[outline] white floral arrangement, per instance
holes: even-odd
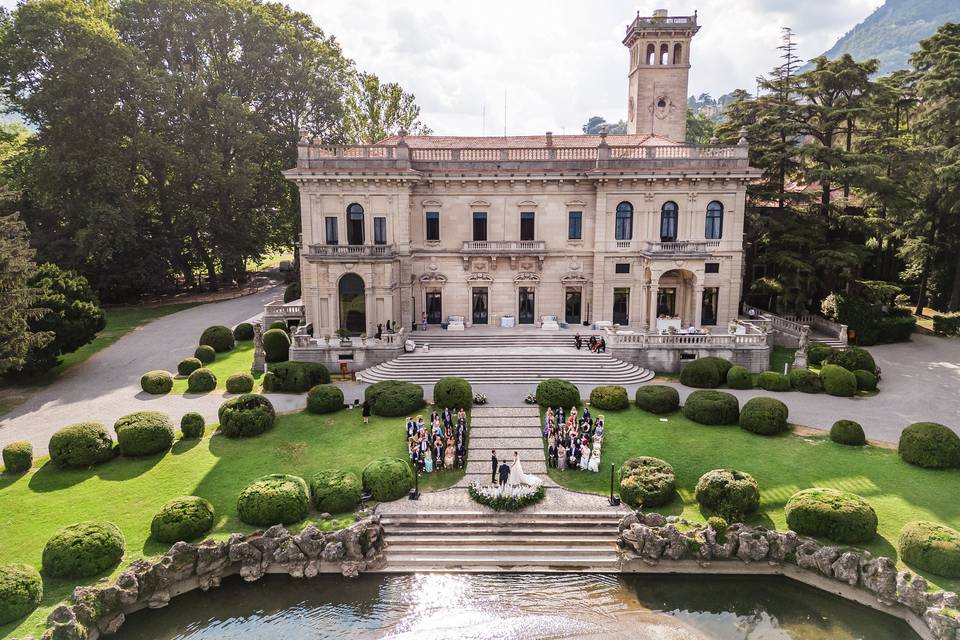
[[[474,481],[469,487],[469,495],[474,501],[492,508],[497,511],[517,511],[542,500],[545,495],[545,488],[541,485],[535,486],[517,484],[513,485],[485,485]]]
[[[473,403],[477,405],[485,405],[487,402],[487,397],[482,393],[477,392],[474,396]]]

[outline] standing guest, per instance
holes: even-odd
[[[592,352],[596,350],[597,340],[596,336],[592,335],[591,336],[588,342],[589,350]]]
[[[606,345],[605,338],[601,337],[598,347],[597,352],[600,353],[605,353]]]
[[[556,467],[560,470],[567,470],[567,450],[562,443],[558,445],[556,453],[557,455],[557,460]]]
[[[557,463],[557,447],[552,444],[548,446],[547,455],[548,453],[548,464],[550,468],[555,468]]]
[[[584,409],[582,416],[582,419],[591,419],[591,414],[588,404]]]
[[[491,480],[492,483],[496,483],[498,470],[499,468],[498,461],[495,450],[491,450],[492,479]]]
[[[557,441],[556,433],[555,428],[551,427],[548,433],[547,442],[549,446],[556,447]]]
[[[582,339],[579,333],[577,331],[574,338],[575,346],[578,351],[581,350],[582,344]]]
[[[604,416],[600,415],[597,419],[594,431],[594,436],[602,439],[604,435]]]
[[[422,312],[421,317],[421,328],[422,332],[427,330],[427,316],[425,312]]]
[[[442,442],[438,437],[434,444],[433,454],[436,461],[436,468],[439,470],[444,468],[444,464],[445,460],[443,447]]]
[[[442,415],[442,419],[444,426],[450,426],[454,423],[452,421],[452,416],[449,407],[445,407]]]
[[[452,437],[447,439],[444,454],[444,467],[447,469],[453,469],[455,462],[455,448],[453,439]]]
[[[424,456],[424,469],[426,473],[432,473],[434,468],[432,459],[431,455],[428,454]]]
[[[362,411],[363,423],[368,425],[371,411],[371,407],[369,401],[365,399],[362,406]]]
[[[564,412],[562,406],[557,408],[557,409],[554,413],[556,418],[557,424],[563,424],[565,420]]]
[[[412,417],[408,417],[406,423],[406,429],[408,437],[413,436],[417,431],[417,425],[415,421],[414,421]]]
[[[383,332],[383,325],[382,323],[378,323],[377,327],[377,331],[375,335],[375,337],[377,340],[381,339]]]
[[[575,423],[577,415],[577,410],[576,406],[572,406],[570,410],[569,415],[574,421]]]
[[[581,449],[581,455],[580,462],[579,466],[581,470],[588,470],[590,461],[591,453],[589,446],[582,446]]]

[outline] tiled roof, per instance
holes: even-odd
[[[454,148],[546,148],[548,138],[544,135],[531,136],[407,136],[403,139],[410,148],[435,148],[439,149]],[[641,135],[606,135],[606,143],[611,146],[661,146],[682,144],[663,137],[650,134]],[[595,147],[600,143],[601,135],[552,135],[552,147]],[[378,146],[395,146],[399,140],[399,136],[390,136],[377,143]]]

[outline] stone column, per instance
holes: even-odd
[[[694,288],[694,301],[693,299],[694,315],[692,325],[699,328],[701,326],[703,293],[704,289],[703,285],[698,282]]]
[[[657,305],[657,297],[659,286],[658,280],[660,275],[652,273],[651,278],[651,282],[649,286],[649,322],[651,331],[656,331]]]
[[[376,312],[374,287],[366,287],[364,292],[365,302],[365,312],[366,326],[365,333],[369,336],[376,334],[374,328],[377,321]]]
[[[593,250],[594,254],[593,273],[593,289],[591,315],[589,319],[593,322],[605,319],[608,312],[604,306],[604,296],[606,288],[605,275],[606,231],[607,208],[605,184],[599,181],[596,185],[595,210],[595,218],[594,225],[595,233]]]

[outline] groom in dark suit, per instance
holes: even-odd
[[[491,482],[496,484],[497,480],[497,474],[499,465],[495,450],[491,450],[491,457],[492,471]]]
[[[510,474],[511,470],[509,466],[505,462],[500,465],[499,470],[499,484],[501,488],[507,484]]]

